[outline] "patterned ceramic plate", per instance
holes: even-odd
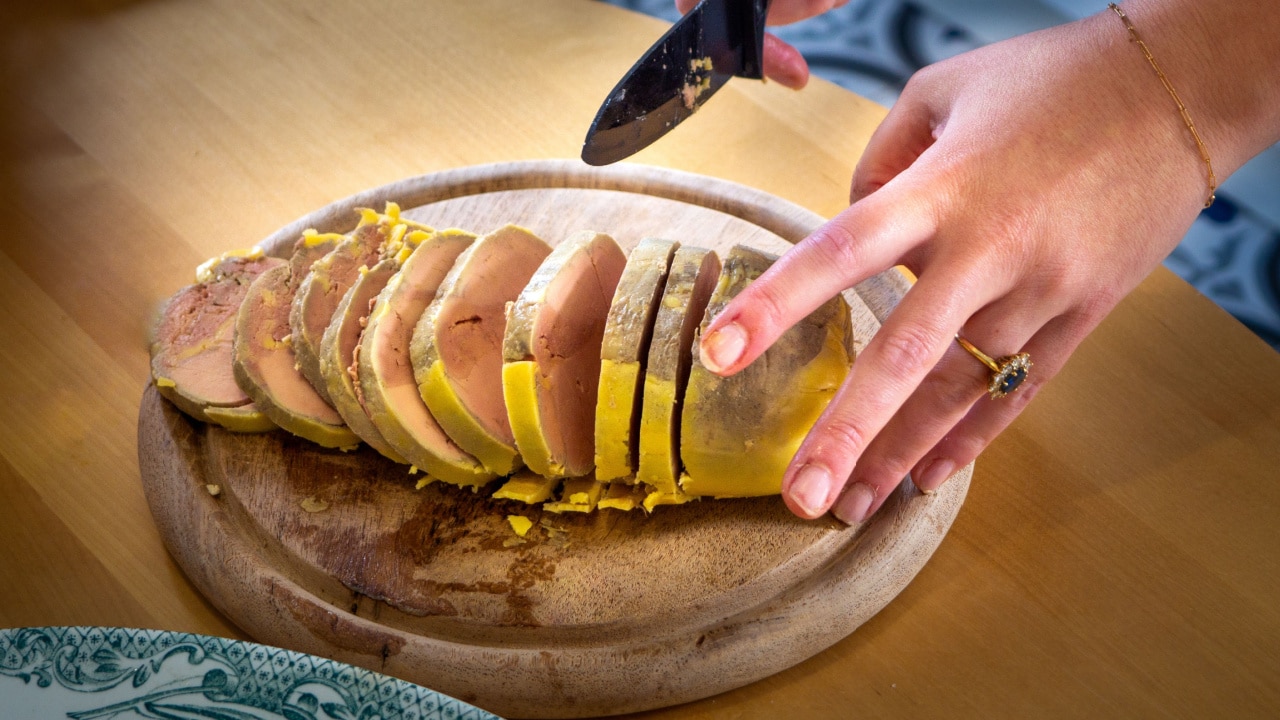
[[[140,717],[166,720],[483,720],[497,716],[420,686],[332,660],[263,645],[208,636],[150,630],[95,627],[44,627],[0,630],[0,719],[65,718],[84,720]]]

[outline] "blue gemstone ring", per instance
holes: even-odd
[[[1029,354],[1021,353],[994,359],[957,334],[954,338],[963,348],[986,366],[991,371],[988,392],[991,398],[997,399],[1015,391],[1020,387],[1027,377],[1032,364]]]

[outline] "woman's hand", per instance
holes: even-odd
[[[802,89],[807,83],[810,74],[807,62],[795,48],[771,34],[765,34],[763,69],[766,77],[792,89]],[[815,16],[846,4],[849,0],[774,0],[770,6],[768,23],[772,25],[785,25]],[[676,0],[677,9],[682,13],[688,13],[700,0]]]
[[[908,473],[928,493],[976,457],[1058,371],[1085,336],[1179,241],[1207,199],[1206,168],[1174,104],[1117,17],[1108,12],[1083,21],[995,44],[926,68],[915,75],[871,139],[853,176],[850,207],[788,252],[712,321],[700,345],[703,363],[721,374],[733,374],[761,354],[782,332],[834,294],[900,263],[919,279],[856,360],[845,383],[800,448],[783,480],[784,501],[799,515],[811,519],[829,511],[849,523],[865,520]],[[957,332],[993,357],[1027,351],[1035,364],[1020,390],[1002,399],[986,398],[989,370],[954,341]],[[834,3],[775,2],[775,13],[827,8]],[[1220,178],[1243,161],[1235,152],[1219,171]],[[1175,52],[1166,63],[1189,74]],[[1183,92],[1205,101],[1190,81]]]

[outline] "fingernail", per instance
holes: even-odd
[[[789,494],[795,503],[809,516],[815,517],[824,513],[826,509],[827,498],[830,492],[831,480],[831,474],[824,468],[817,465],[806,465],[799,472],[790,486]]]
[[[924,494],[933,494],[951,475],[955,469],[955,464],[952,460],[945,458],[937,458],[926,465],[915,480],[917,486]]]
[[[875,498],[875,491],[869,486],[862,483],[854,483],[848,488],[837,502],[832,512],[838,519],[850,525],[860,523],[866,519],[870,507]]]
[[[736,323],[730,323],[704,337],[700,344],[700,357],[702,364],[713,372],[720,373],[737,362],[744,352],[747,342],[747,334],[744,328]]]

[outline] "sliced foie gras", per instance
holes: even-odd
[[[369,269],[386,257],[386,247],[396,226],[403,225],[408,229],[431,231],[429,227],[400,218],[398,205],[388,202],[384,215],[368,209],[360,210],[360,223],[334,250],[315,262],[301,282],[294,298],[289,320],[292,331],[294,349],[301,372],[328,403],[332,404],[320,365],[321,344],[338,306],[349,289],[361,275],[361,268]]]
[[[643,239],[630,253],[612,300],[602,339],[600,376],[595,421],[595,474],[599,481],[623,480],[634,482],[637,461],[639,424],[645,374],[654,320],[666,281],[671,260],[679,243],[653,238]]]
[[[232,364],[236,382],[263,414],[285,430],[325,447],[351,448],[359,444],[359,438],[347,428],[342,418],[320,395],[299,371],[295,359],[289,323],[291,304],[302,277],[313,262],[332,250],[336,237],[308,234],[297,242],[289,264],[271,269],[259,276],[249,288],[238,314]]]
[[[415,377],[422,398],[443,429],[462,449],[475,456],[492,474],[508,475],[521,466],[502,393],[503,340],[506,327],[505,306],[516,299],[552,248],[527,230],[509,225],[482,237],[461,255],[443,282],[435,298],[422,315],[415,328],[410,348]]]
[[[785,332],[763,355],[734,375],[722,378],[700,365],[696,345],[692,353],[693,364],[684,400],[681,446],[686,475],[680,481],[684,493],[697,496],[738,497],[779,494],[783,474],[802,441],[847,375],[852,359],[852,330],[849,305],[838,295]],[[739,245],[731,250],[702,327],[777,258]]]
[[[627,257],[610,236],[588,231],[567,238],[546,259],[508,311],[503,351],[503,393],[517,447],[529,469],[549,477],[581,477],[591,472],[594,464],[594,418],[600,369],[600,349],[609,308]]]
[[[278,426],[259,410],[252,401],[244,405],[233,407],[207,407],[204,411],[209,420],[232,432],[245,433],[253,433],[266,432],[276,429]]]
[[[357,382],[365,408],[384,439],[404,458],[436,479],[463,486],[478,487],[495,478],[475,457],[459,448],[442,429],[422,399],[413,375],[409,349],[414,326],[435,295],[442,281],[463,251],[475,241],[469,233],[447,231],[433,235],[422,242],[382,290],[368,318],[365,330],[355,352]]]
[[[714,251],[686,246],[675,252],[654,323],[647,365],[640,424],[637,480],[650,485],[659,493],[677,493],[681,462],[680,439],[681,403],[691,364],[690,351],[697,328],[720,274],[721,263]]]
[[[159,392],[187,415],[198,420],[207,421],[206,409],[241,407],[252,401],[236,384],[232,371],[232,346],[237,314],[249,286],[262,272],[285,264],[282,259],[266,256],[256,249],[229,253],[204,263],[197,271],[196,282],[179,290],[166,301],[152,330],[150,349],[152,377]]]
[[[360,340],[367,317],[378,295],[418,245],[431,235],[427,231],[409,228],[404,222],[392,226],[384,253],[387,257],[372,267],[361,272],[336,309],[320,345],[320,370],[325,381],[328,398],[351,430],[382,455],[397,463],[409,463],[382,436],[365,409],[356,386],[354,364],[354,351]]]

